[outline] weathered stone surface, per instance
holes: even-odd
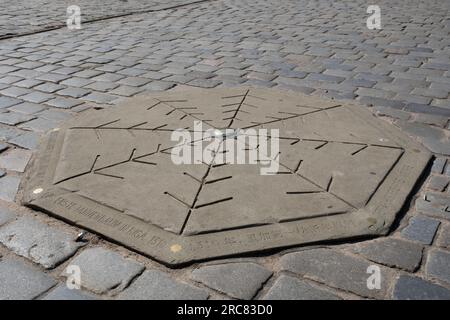
[[[328,290],[319,287],[308,282],[304,280],[300,280],[296,278],[289,276],[281,275],[275,282],[268,292],[264,295],[263,299],[270,300],[336,300],[341,299],[333,293]]]
[[[320,248],[296,252],[284,255],[280,261],[281,269],[296,273],[333,287],[352,292],[365,297],[381,298],[385,298],[386,294],[394,275],[392,270],[384,267],[379,266],[381,275],[380,289],[369,289],[367,285],[368,278],[372,275],[368,270],[372,263],[333,250]]]
[[[194,270],[191,276],[193,280],[200,282],[211,288],[219,291],[238,299],[251,299],[258,291],[262,286],[263,283],[271,276],[272,272],[255,263],[249,263],[243,262],[241,263],[229,263],[214,265],[207,265]]]
[[[424,244],[428,245],[432,243],[440,223],[439,221],[429,218],[422,216],[417,216],[412,218],[409,222],[408,226],[402,230],[402,234],[405,238],[423,243]]]
[[[427,275],[435,278],[446,283],[450,284],[450,252],[443,250],[433,250],[429,252],[426,266],[426,271]]]
[[[98,247],[85,250],[71,261],[70,261],[69,265],[79,266],[81,273],[81,286],[101,294],[113,289],[116,290],[121,290],[128,285],[129,282],[145,268],[138,263],[132,260],[126,259],[117,253]],[[62,275],[68,275],[65,270]]]
[[[20,177],[8,174],[8,175],[1,177],[0,178],[0,199],[11,202],[13,202],[17,193],[19,187],[20,181]]]
[[[153,270],[147,270],[140,276],[125,290],[118,295],[118,299],[125,300],[203,300],[207,299],[209,295],[207,291],[172,279],[170,276],[162,272]]]
[[[32,150],[36,148],[38,144],[39,139],[39,135],[37,133],[31,132],[27,132],[25,133],[20,135],[16,137],[15,137],[8,141],[10,143],[23,148]]]
[[[422,124],[403,121],[399,120],[395,123],[404,130],[409,133],[419,138],[425,146],[433,152],[439,154],[450,155],[450,141],[444,130],[426,125]]]
[[[91,294],[80,290],[74,289],[68,289],[67,286],[63,285],[59,285],[47,294],[43,299],[44,300],[97,300],[97,298]]]
[[[416,210],[423,213],[428,215],[433,216],[440,218],[450,219],[450,196],[447,194],[431,192],[427,192],[424,198],[417,199],[416,204]]]
[[[0,226],[16,218],[16,214],[14,213],[9,209],[5,207],[1,206],[0,207]]]
[[[405,300],[446,300],[450,299],[450,290],[443,287],[419,278],[406,275],[401,275],[397,281],[394,289],[393,296],[394,299]]]
[[[21,172],[24,172],[26,166],[31,157],[31,152],[27,150],[17,149],[12,149],[7,152],[0,154],[0,167],[9,170]]]
[[[449,247],[450,249],[450,224],[445,224],[440,226],[440,234],[438,239],[437,242],[438,245],[444,247]]]
[[[284,91],[243,87],[231,89],[191,90],[145,95],[128,101],[120,106],[101,111],[87,111],[48,134],[27,175],[24,203],[42,208],[104,234],[131,247],[170,264],[179,264],[188,261],[345,237],[385,233],[431,155],[393,126],[375,118],[362,108]],[[253,165],[221,164],[220,155],[202,163],[176,165],[171,161],[170,150],[176,143],[170,139],[172,129],[185,128],[194,129],[194,120],[204,120],[203,129],[195,129],[198,134],[212,127],[218,130],[233,129],[241,139],[250,137],[236,129],[278,129],[281,137],[279,155],[259,155],[267,160]],[[278,175],[260,175],[264,163],[279,166]],[[87,211],[102,214],[101,222],[92,215],[81,214]],[[194,145],[205,147],[207,137],[201,137]],[[130,77],[124,79],[140,86],[140,78]],[[40,118],[26,123],[27,127],[32,128]],[[45,189],[41,194],[33,194],[36,188]],[[222,135],[220,139],[232,140]],[[221,141],[228,150],[228,143]],[[150,180],[159,183],[148,184]]]
[[[440,192],[445,190],[448,186],[450,182],[450,177],[446,176],[431,176],[428,186],[431,190]]]
[[[81,243],[74,242],[75,235],[70,235],[63,232],[54,227],[49,226],[32,218],[26,217],[20,217],[15,221],[0,229],[0,243],[12,250],[18,255],[23,256],[36,262],[47,268],[52,268],[69,257],[74,254],[77,249],[81,246]]]
[[[368,259],[372,261],[392,267],[396,267],[410,271],[414,271],[419,265],[421,261],[423,248],[421,245],[403,240],[391,238],[387,238],[385,239],[377,240],[363,243],[355,247],[353,250]]]
[[[0,300],[27,300],[35,298],[56,284],[55,280],[46,274],[19,261],[5,258],[0,261]]]

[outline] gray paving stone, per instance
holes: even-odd
[[[4,177],[6,175],[6,171],[4,169],[0,169],[0,178]]]
[[[393,296],[394,299],[403,300],[450,300],[450,290],[443,287],[416,277],[414,277],[407,275],[400,276],[395,285]]]
[[[40,136],[37,134],[33,132],[27,132],[25,133],[20,135],[9,140],[7,141],[12,144],[26,149],[33,150],[38,146]]]
[[[72,98],[58,97],[57,98],[47,101],[46,104],[53,107],[58,108],[65,109],[69,109],[73,107],[83,103],[83,102],[77,99]]]
[[[67,288],[67,286],[63,285],[58,285],[58,286],[48,293],[43,299],[44,300],[97,300],[97,298],[91,294],[80,290]]]
[[[427,276],[437,279],[450,285],[450,252],[448,251],[437,249],[433,249],[435,250],[430,251],[428,255],[426,267],[426,272]]]
[[[94,82],[85,86],[84,88],[92,89],[93,90],[98,91],[105,92],[109,91],[118,87],[119,85],[118,83],[101,81],[97,81],[95,82]],[[89,92],[85,90],[85,93],[82,95],[89,93]],[[61,94],[64,94],[60,92],[58,92]]]
[[[17,193],[20,182],[20,177],[7,174],[9,175],[4,176],[0,178],[0,199],[5,201],[12,202],[13,202]]]
[[[330,291],[312,284],[304,280],[302,280],[289,276],[281,275],[275,282],[268,292],[264,295],[263,299],[266,300],[339,300],[340,298]]]
[[[437,126],[442,128],[446,125],[448,121],[448,117],[434,115],[428,114],[417,114],[414,120],[416,122]]]
[[[130,97],[146,90],[142,87],[136,87],[121,85],[119,86],[113,90],[109,91],[112,94],[117,95]]]
[[[380,106],[376,106],[375,105],[374,110],[376,110],[377,114],[381,116],[386,116],[399,119],[406,120],[410,119],[411,115],[411,114],[408,113],[403,111],[392,108]]]
[[[58,83],[69,78],[69,76],[67,75],[60,74],[54,73],[48,72],[50,73],[45,73],[41,75],[36,78],[38,80],[48,81],[51,82]]]
[[[9,108],[7,108],[11,111],[18,112],[26,114],[32,114],[36,113],[45,109],[46,108],[41,105],[37,104],[34,103],[25,102],[18,104],[17,104]]]
[[[111,104],[113,101],[118,99],[118,97],[116,96],[104,93],[93,92],[81,98],[84,100],[91,101],[96,103],[103,104]]]
[[[412,135],[417,136],[426,147],[433,152],[440,154],[450,155],[450,142],[444,130],[426,125],[418,123],[406,122],[407,121],[397,120],[395,124],[408,133]]]
[[[16,98],[29,93],[32,91],[30,90],[18,87],[9,87],[5,89],[0,91],[1,94],[7,96]]]
[[[5,246],[19,255],[29,259],[41,265],[46,268],[53,268],[57,265],[73,255],[82,244],[81,242],[75,242],[76,235],[71,235],[59,230],[55,227],[51,227],[35,219],[27,217],[20,217],[15,221],[0,229],[0,242]]]
[[[90,93],[90,91],[82,88],[70,87],[72,88],[66,88],[57,92],[57,94],[74,98],[78,98]]]
[[[358,100],[363,103],[372,106],[380,106],[393,108],[398,109],[400,109],[404,107],[404,103],[402,101],[387,99],[375,97],[363,96],[359,96]]]
[[[23,96],[21,96],[21,100],[22,99],[29,102],[38,103],[42,103],[51,99],[55,97],[54,96],[50,94],[49,94],[36,91],[34,92],[33,92]]]
[[[53,93],[57,91],[65,88],[65,87],[61,85],[48,82],[46,82],[35,87],[34,89],[48,93]]]
[[[324,74],[316,73],[310,73],[306,78],[306,79],[314,81],[324,81],[336,83],[339,83],[345,80],[345,78],[344,77],[334,76]]]
[[[447,159],[443,157],[437,157],[434,161],[431,170],[434,173],[442,174],[444,172],[444,168],[447,162]]]
[[[435,175],[431,176],[428,184],[428,188],[434,191],[441,192],[445,190],[449,185],[450,181],[450,177],[446,176],[438,176]]]
[[[92,80],[79,77],[72,77],[65,80],[60,83],[60,84],[68,86],[81,88],[89,84],[95,82]]]
[[[30,121],[20,125],[20,129],[21,128],[38,132],[46,132],[54,128],[58,127],[59,123],[55,121],[39,117],[39,118]]]
[[[369,289],[367,285],[367,281],[371,274],[366,272],[371,263],[361,259],[346,255],[340,252],[328,249],[321,248],[301,251],[284,255],[280,260],[281,269],[299,274],[317,281],[339,289],[352,292],[362,296],[383,299],[386,295],[389,287],[393,278],[393,271],[387,268],[380,266],[381,284],[380,289]]]
[[[416,216],[411,218],[407,227],[402,230],[402,236],[407,239],[415,241],[428,245],[432,243],[440,223],[438,220],[436,220],[422,216]]]
[[[44,81],[40,80],[30,79],[26,79],[15,83],[14,85],[20,87],[24,88],[28,88],[29,89],[34,87],[42,83]]]
[[[22,102],[21,100],[10,97],[2,96],[0,96],[0,110],[4,108],[7,108],[18,104]]]
[[[56,281],[48,275],[35,268],[30,267],[22,262],[15,260],[5,258],[0,261],[0,300],[26,300],[33,299],[49,289],[56,284]]]
[[[0,113],[0,123],[2,123],[13,126],[18,124],[32,120],[35,117],[28,115],[15,112],[6,112],[4,113]]]
[[[75,265],[79,267],[81,271],[81,277],[82,281],[81,286],[97,293],[101,294],[113,289],[116,290],[121,290],[128,285],[130,281],[144,269],[144,267],[138,263],[132,260],[126,259],[117,253],[99,247],[87,249],[82,252],[70,262],[70,265]],[[64,271],[62,275],[66,275]]]
[[[443,247],[450,248],[450,224],[447,223],[447,224],[442,225],[440,229],[440,234],[437,241],[437,245]]]
[[[437,107],[424,104],[414,103],[408,103],[403,109],[403,110],[411,112],[419,113],[423,113],[436,115],[449,117],[450,115],[450,110],[446,108]]]
[[[450,195],[442,193],[431,192],[427,192],[424,198],[420,198],[416,200],[416,210],[427,215],[450,220]]]
[[[26,166],[31,157],[31,152],[27,150],[22,150],[16,148],[0,154],[0,167],[5,169],[20,172],[24,172]]]
[[[142,87],[144,89],[152,92],[155,91],[163,91],[168,90],[174,87],[176,85],[173,83],[162,81],[154,81]]]
[[[149,79],[138,77],[127,77],[118,81],[117,83],[124,85],[131,86],[140,87],[152,81]]]
[[[3,206],[0,206],[0,226],[5,224],[6,223],[11,221],[16,218],[16,214],[14,213],[9,209]]]
[[[367,259],[387,266],[400,268],[412,272],[418,268],[422,259],[422,255],[423,247],[418,244],[398,239],[390,238],[376,240],[362,243],[351,250],[356,253],[360,254]]]
[[[129,287],[118,295],[118,299],[123,300],[206,300],[210,294],[205,290],[174,280],[168,275],[162,272],[153,270],[146,270],[143,274],[136,279]]]
[[[228,263],[213,265],[209,265],[198,268],[193,271],[191,278],[194,280],[202,283],[209,287],[239,299],[251,299],[262,286],[265,281],[271,276],[272,272],[255,263],[249,263],[244,262],[240,263]]]

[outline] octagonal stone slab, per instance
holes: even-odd
[[[23,201],[26,205],[43,210],[103,235],[169,265],[178,265],[193,261],[337,239],[386,234],[393,221],[430,158],[430,153],[395,127],[375,117],[362,107],[283,91],[242,87],[231,89],[197,89],[140,96],[116,107],[86,112],[47,134],[28,167],[23,184]],[[264,159],[279,166],[277,174],[261,175],[260,170],[263,161],[253,164],[216,163],[216,155],[231,151],[224,142],[231,137],[223,137],[222,149],[209,145],[207,137],[201,135],[206,129],[221,130],[233,128],[238,136],[245,129],[279,129],[279,152]],[[194,137],[190,147],[208,148],[213,156],[211,160],[177,165],[171,159],[171,151],[177,142],[171,140],[172,131],[182,128],[188,130]],[[193,125],[195,120],[202,121],[202,129]],[[269,134],[265,139],[270,142],[276,137]]]

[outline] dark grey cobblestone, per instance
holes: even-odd
[[[393,296],[394,299],[403,300],[446,300],[450,299],[450,290],[443,287],[419,278],[407,275],[402,275],[398,279],[394,289]]]
[[[437,249],[429,252],[427,260],[426,268],[426,272],[428,276],[432,277],[441,281],[445,283],[450,284],[450,252],[443,250],[437,250]]]
[[[433,241],[440,223],[439,221],[427,217],[421,216],[417,216],[412,218],[409,222],[408,226],[402,230],[402,234],[405,238],[425,244],[430,245]]]
[[[423,247],[418,244],[393,238],[385,238],[387,239],[376,240],[368,242],[365,242],[360,245],[355,246],[354,252],[359,254],[372,261],[391,267],[400,268],[412,272],[418,268],[421,262]]]
[[[264,295],[263,299],[270,300],[337,300],[341,298],[330,291],[312,284],[310,282],[285,275],[281,275],[275,282],[268,292]]]
[[[118,295],[118,299],[123,300],[192,300],[206,300],[210,294],[206,290],[194,287],[190,285],[174,280],[167,274],[160,271],[152,270],[147,270],[140,276],[124,291]]]
[[[385,298],[390,283],[392,282],[394,274],[391,269],[380,267],[382,280],[380,289],[376,290],[370,290],[367,286],[367,280],[369,276],[367,272],[368,268],[371,264],[364,260],[341,253],[343,252],[320,248],[316,249],[306,250],[288,254],[282,257],[280,261],[281,269],[299,274],[305,277],[345,291],[349,291],[365,297],[381,298]]]
[[[257,292],[261,288],[263,283],[271,276],[272,272],[257,264],[244,262],[240,263],[236,262],[237,263],[228,263],[204,266],[196,269],[192,272],[192,279],[202,283],[211,288],[219,291],[238,299],[251,299]]]

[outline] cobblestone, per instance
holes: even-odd
[[[5,258],[0,261],[0,300],[27,300],[36,298],[56,284],[56,281],[49,276],[35,268],[27,266],[22,262]]]
[[[423,246],[410,242],[398,239],[388,238],[363,243],[359,246],[356,246],[353,250],[370,260],[390,267],[397,267],[412,272],[418,268],[422,259]]]
[[[51,291],[43,298],[41,299],[46,300],[97,300],[97,298],[91,294],[80,290],[74,289],[69,289],[64,285],[59,285]]]
[[[194,270],[192,273],[192,279],[202,283],[209,287],[239,299],[251,299],[261,287],[264,282],[271,276],[272,272],[254,263],[227,263],[215,265],[204,266]]]
[[[1,206],[0,207],[0,226],[4,225],[6,223],[11,221],[16,218],[16,214],[14,213],[10,210],[5,207]]]
[[[59,230],[54,227],[50,227],[34,219],[26,217],[22,217],[0,229],[0,242],[18,255],[25,257],[41,265],[46,268],[53,268],[60,263],[75,253],[75,252],[82,244],[74,242],[75,236],[67,234]]]
[[[16,148],[0,154],[0,167],[5,169],[20,172],[24,172],[26,166],[31,157],[31,153],[30,151],[18,149]]]
[[[270,300],[336,300],[341,299],[333,293],[328,290],[319,287],[308,282],[304,280],[300,280],[296,278],[288,276],[281,275],[276,281],[270,289],[264,296],[263,299]]]
[[[124,258],[117,253],[99,247],[93,248],[87,249],[82,252],[72,260],[70,261],[70,265],[74,265],[80,268],[82,276],[82,286],[99,294],[105,293],[111,290],[121,290],[127,286],[133,278],[143,271],[144,267],[136,262]],[[62,275],[67,275],[64,271]]]
[[[20,177],[18,176],[11,175],[7,174],[7,175],[0,178],[0,199],[5,201],[12,202],[13,202],[17,193],[20,182]]]
[[[140,276],[124,291],[118,295],[118,299],[123,300],[192,300],[206,300],[209,295],[208,291],[180,282],[174,280],[166,274],[162,272],[153,270],[147,270]]]
[[[393,295],[394,299],[405,300],[446,300],[450,299],[450,290],[443,287],[424,280],[420,278],[404,275],[399,277],[395,286]]]
[[[402,230],[402,234],[405,238],[419,242],[428,245],[432,243],[440,223],[439,221],[422,216],[417,216],[412,218],[409,222],[408,226]]]
[[[387,268],[380,267],[381,276],[382,278],[380,290],[371,290],[367,288],[368,268],[371,264],[361,259],[355,258],[333,250],[320,248],[291,253],[286,255],[281,258],[280,263],[282,270],[293,272],[303,276],[339,289],[353,292],[364,297],[383,298],[387,295],[388,284],[392,282],[393,272]]]
[[[428,276],[435,278],[445,283],[450,284],[450,267],[449,269],[450,261],[450,252],[442,250],[433,250],[429,252],[426,267],[426,272]]]

